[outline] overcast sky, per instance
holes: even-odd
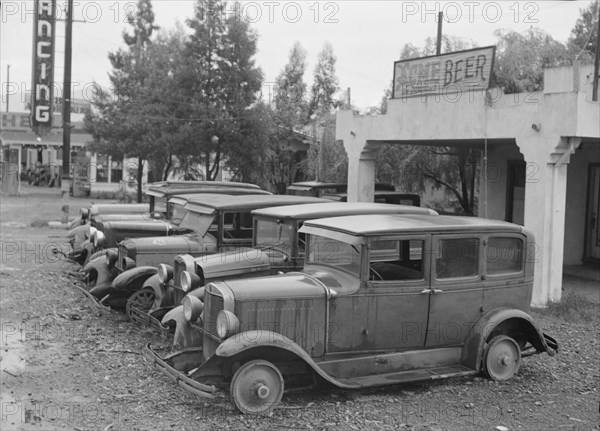
[[[369,1],[346,0],[342,1],[259,1],[243,2],[240,10],[234,13],[249,21],[259,34],[256,61],[265,74],[265,94],[286,63],[293,43],[298,40],[308,52],[308,67],[305,79],[310,85],[317,56],[325,41],[331,42],[337,59],[336,68],[341,88],[351,88],[352,104],[362,108],[379,104],[383,91],[392,79],[394,62],[398,57],[403,45],[409,43],[422,47],[427,37],[435,37],[437,29],[437,11],[444,11],[446,19],[442,27],[445,34],[474,40],[480,46],[495,44],[494,31],[500,29],[523,31],[533,26],[546,30],[554,39],[565,42],[579,15],[579,10],[591,2],[563,1],[539,2],[485,1],[429,2]],[[92,81],[108,88],[110,65],[107,55],[123,45],[122,36],[126,12],[134,9],[137,2],[109,0],[87,1],[75,0],[73,36],[73,65],[74,99],[85,97]],[[6,108],[7,65],[10,65],[10,93],[30,91],[31,85],[33,1],[3,1],[0,39],[2,95],[2,113]],[[173,29],[177,21],[182,23],[193,14],[194,0],[153,0],[156,24],[165,29]],[[64,40],[64,21],[57,24],[55,81],[62,84]],[[10,98],[10,111],[24,110],[20,94]],[[64,1],[58,0],[58,16],[65,18]]]

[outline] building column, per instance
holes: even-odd
[[[108,159],[108,169],[107,178],[107,182],[109,185],[112,181],[112,168],[112,158],[109,154]]]
[[[374,200],[376,161],[381,144],[374,142],[363,141],[362,144],[357,139],[350,142],[344,141],[344,147],[348,156],[348,177],[347,202],[373,202]]]
[[[535,234],[535,244],[527,250],[527,259],[535,263],[534,282],[532,301],[533,306],[546,307],[550,301],[561,301],[566,198],[567,170],[570,155],[574,152],[580,142],[579,138],[557,138],[558,146],[548,145],[548,140],[532,139],[518,139],[517,143],[525,157],[526,167],[525,207],[524,226]],[[552,149],[549,155],[547,148]]]

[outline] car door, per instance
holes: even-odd
[[[370,242],[369,281],[367,285],[367,306],[368,310],[366,334],[371,350],[391,350],[418,349],[423,347],[425,340],[429,307],[430,278],[429,274],[430,254],[426,252],[430,246],[430,237],[426,235],[406,236],[391,239],[376,239]]]
[[[425,343],[425,347],[435,347],[461,345],[466,338],[473,323],[482,315],[483,305],[482,256],[482,240],[478,234],[446,234],[433,236],[429,320]]]

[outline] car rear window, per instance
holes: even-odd
[[[523,242],[520,238],[508,237],[490,237],[486,249],[486,273],[489,275],[494,275],[519,272],[522,270],[523,260]]]

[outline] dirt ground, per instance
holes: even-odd
[[[561,314],[560,308],[531,313],[546,331],[559,341],[560,351],[556,356],[538,355],[524,359],[518,375],[508,382],[498,383],[479,377],[462,378],[351,391],[328,386],[284,395],[283,402],[270,417],[250,417],[241,415],[234,407],[226,393],[218,393],[215,400],[201,399],[184,391],[152,368],[141,352],[146,343],[167,347],[168,341],[150,330],[136,327],[119,311],[101,312],[91,306],[86,298],[74,288],[65,271],[77,268],[49,253],[52,246],[66,247],[64,230],[48,229],[43,222],[59,218],[61,201],[57,191],[30,188],[20,197],[0,197],[1,263],[0,267],[1,361],[1,430],[114,430],[311,429],[502,430],[539,430],[600,429],[600,385],[598,313],[600,290],[596,282],[570,277],[565,278],[565,293],[582,291],[596,303],[591,305],[585,299],[586,313]],[[77,208],[88,205],[89,200],[71,199],[71,215],[75,216]]]

